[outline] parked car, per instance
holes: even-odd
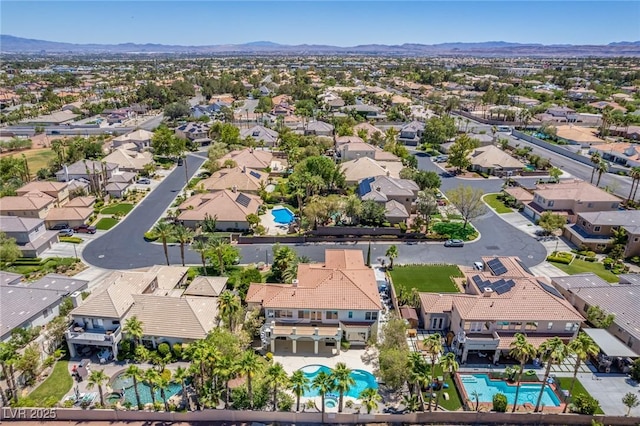
[[[138,179],[136,183],[141,184],[145,184],[147,185],[151,183],[151,180],[147,178],[140,178],[142,179]]]
[[[68,228],[66,229],[59,230],[58,235],[61,236],[68,237],[73,236],[74,232],[73,229]]]
[[[88,225],[84,224],[74,228],[74,231],[78,233],[84,233],[95,234],[96,232],[96,228],[93,226]]]
[[[70,228],[68,224],[69,223],[59,223],[54,225],[49,229],[52,230],[63,230],[68,229]]]
[[[183,164],[183,160],[182,158],[178,158],[177,165],[178,166],[182,166]]]
[[[483,271],[484,267],[482,262],[474,262],[473,265],[474,269],[479,271]]]
[[[444,246],[447,247],[464,247],[464,241],[459,239],[450,239],[446,241],[445,240]]]
[[[439,163],[448,161],[449,156],[447,155],[439,155],[435,157],[434,161]]]

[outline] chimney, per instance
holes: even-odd
[[[485,287],[483,291],[483,297],[491,297],[492,293],[493,293],[493,289],[489,287]]]
[[[386,176],[389,177],[390,177],[390,172],[388,169],[386,172]]]
[[[244,174],[245,172],[246,174],[246,166],[243,166],[242,170]]]
[[[292,282],[292,284],[294,288],[298,286],[299,280],[297,279],[293,279]]]
[[[375,188],[377,192],[380,192],[381,191],[381,187],[379,186],[378,186]]]
[[[82,296],[80,291],[75,291],[77,292],[74,292],[69,296],[72,302],[74,308],[78,307],[81,303],[82,299]]]
[[[232,186],[232,191],[233,193],[237,193],[237,186],[235,185]]]

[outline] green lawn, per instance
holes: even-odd
[[[28,395],[28,398],[36,403],[36,407],[52,406],[46,400],[58,402],[69,392],[73,384],[72,378],[68,371],[68,361],[64,360],[60,360],[55,365],[50,376],[38,387]]]
[[[458,288],[450,278],[451,276],[460,277],[464,276],[456,265],[416,265],[414,266],[396,266],[390,272],[395,288],[403,287],[410,291],[414,287],[421,292],[449,292],[447,293],[459,292]]]
[[[560,385],[563,390],[569,390],[571,386],[572,382],[572,377],[557,377],[556,379]],[[573,395],[584,394],[589,394],[589,393],[577,378],[572,391]],[[605,414],[600,407],[595,414]],[[597,395],[595,398],[597,399]]]
[[[606,269],[602,263],[596,262],[589,262],[579,259],[574,259],[569,265],[553,262],[552,264],[556,267],[571,275],[590,272],[594,273],[603,279],[611,283],[618,283],[618,277],[610,271]]]
[[[102,218],[95,225],[98,230],[108,230],[110,229],[118,223],[118,219],[108,218]]]
[[[29,167],[30,174],[35,177],[38,170],[49,167],[49,163],[52,159],[56,157],[55,152],[49,148],[43,148],[41,149],[36,149],[25,152],[24,153],[26,159]]]
[[[134,206],[133,204],[125,203],[121,203],[113,205],[104,208],[99,212],[102,214],[111,214],[122,213],[125,215],[132,210]]]
[[[495,210],[498,214],[509,213],[513,212],[513,210],[505,205],[502,201],[498,200],[498,196],[501,195],[496,193],[494,194],[489,194],[485,195],[483,199],[489,206]]]

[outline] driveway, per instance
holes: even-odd
[[[162,245],[145,243],[143,235],[172,203],[176,193],[181,191],[185,183],[183,167],[178,167],[119,224],[105,235],[90,243],[83,251],[83,259],[91,265],[108,269],[128,269],[165,263]],[[482,256],[501,255],[505,256],[518,255],[526,266],[533,266],[543,262],[546,256],[546,248],[529,235],[513,227],[488,209],[486,214],[472,221],[482,236],[478,241],[466,244],[461,248],[445,248],[441,242],[427,243],[397,243],[399,254],[396,264],[425,263],[436,263],[443,262],[470,265]],[[291,245],[300,256],[306,256],[313,261],[323,261],[325,248],[368,249],[369,243],[313,243]],[[273,244],[238,245],[242,263],[272,262],[273,258]],[[499,192],[503,181],[499,179],[460,179],[453,177],[442,178],[442,190],[446,191],[461,184],[481,188],[486,192]],[[378,263],[391,243],[371,243],[372,263]],[[426,155],[418,154],[419,169],[441,171]],[[204,161],[204,156],[190,155],[188,159],[188,168],[191,176]],[[168,248],[172,265],[180,262],[179,246],[174,245]],[[190,264],[201,264],[198,253],[186,250],[186,262]]]

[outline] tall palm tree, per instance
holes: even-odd
[[[267,369],[266,374],[267,381],[271,384],[273,392],[272,394],[273,396],[272,402],[274,411],[277,411],[277,397],[278,389],[287,385],[288,381],[288,377],[281,363],[274,363]]]
[[[105,404],[105,400],[104,398],[103,385],[110,379],[104,372],[104,370],[94,370],[89,374],[87,385],[87,389],[92,389],[96,386],[98,388],[101,404],[104,408]]]
[[[459,365],[453,352],[450,352],[441,357],[439,364],[443,371],[443,378],[445,383],[449,377],[459,369]],[[435,406],[434,410],[437,411],[440,396],[442,392],[438,392],[436,397]]]
[[[516,333],[514,337],[514,341],[511,341],[509,355],[518,361],[520,365],[517,376],[516,385],[516,390],[514,403],[512,408],[512,412],[515,412],[517,408],[518,395],[519,395],[521,380],[525,364],[531,359],[535,357],[537,353],[536,349],[531,343],[526,340],[526,336],[521,333]]]
[[[424,398],[422,392],[422,388],[428,384],[430,380],[430,376],[428,366],[420,352],[411,352],[409,356],[409,370],[410,390],[413,389],[413,393],[417,396],[417,400],[419,404],[419,410],[424,412]]]
[[[370,414],[373,409],[378,408],[378,404],[382,399],[380,395],[376,389],[372,388],[366,388],[360,393],[359,397],[365,406],[367,410],[367,414]]]
[[[225,398],[225,408],[229,408],[230,393],[229,382],[237,377],[238,370],[237,369],[237,365],[234,359],[229,356],[221,356],[216,364],[215,370],[216,372],[216,376],[220,378],[224,384]]]
[[[182,266],[185,266],[185,256],[184,251],[185,245],[192,241],[194,234],[192,230],[182,225],[174,227],[174,235],[178,241],[180,245],[180,252],[181,256]]]
[[[539,350],[542,360],[547,363],[544,378],[539,395],[535,408],[535,412],[539,411],[542,399],[546,385],[547,385],[552,365],[561,363],[567,355],[567,348],[560,338],[554,337],[546,340],[540,345]]]
[[[601,156],[598,152],[595,152],[591,155],[590,160],[593,165],[591,176],[590,183],[593,183],[593,179],[597,168],[601,161],[602,161]]]
[[[300,404],[300,399],[303,394],[309,389],[310,381],[301,370],[296,370],[292,375],[289,380],[291,389],[296,397],[296,412],[299,412]]]
[[[398,249],[396,245],[390,245],[385,253],[385,256],[389,257],[390,261],[390,269],[393,269],[394,263],[394,259],[398,257]]]
[[[144,375],[142,370],[136,365],[131,364],[126,370],[124,376],[132,379],[138,409],[142,409],[142,405],[139,392],[138,385],[139,382],[144,380]]]
[[[600,187],[599,186],[601,178],[604,173],[608,172],[609,168],[609,163],[605,161],[603,161],[598,164],[597,170],[598,176],[596,186]]]
[[[203,275],[207,276],[206,263],[206,253],[209,248],[208,244],[204,240],[200,239],[196,239],[191,245],[190,248],[195,251],[199,254],[201,259],[203,271]]]
[[[217,258],[220,270],[220,275],[224,275],[224,267],[225,269],[224,260],[224,254],[229,244],[228,242],[221,238],[212,238],[209,242],[209,246]]]
[[[435,365],[438,358],[443,349],[442,339],[439,333],[435,333],[430,335],[422,341],[426,351],[429,355],[431,362],[431,380],[432,382],[435,375]],[[433,410],[432,409],[432,405],[433,393],[431,390],[431,383],[429,383],[429,411]]]
[[[13,342],[9,341],[10,342],[0,342],[0,366],[10,391],[12,399],[17,402],[18,397],[17,386],[15,378],[15,365],[18,361],[19,357],[16,346]]]
[[[142,338],[144,334],[143,329],[143,323],[135,316],[133,316],[126,320],[123,328],[123,332],[134,342],[134,348],[142,343]]]
[[[163,401],[165,411],[169,412],[169,407],[166,392],[170,385],[170,381],[166,376],[162,375],[160,375],[156,383],[160,391],[161,397]]]
[[[189,369],[182,367],[178,367],[174,374],[174,380],[180,384],[182,389],[182,398],[183,404],[185,408],[189,409],[188,398],[186,386],[186,381],[190,376]]]
[[[148,368],[144,373],[144,380],[148,386],[151,396],[152,404],[155,408],[156,401],[155,396],[155,392],[159,378],[160,380],[160,375],[157,370],[153,368]]]
[[[334,389],[334,382],[331,376],[324,371],[320,371],[313,380],[311,385],[315,389],[317,389],[321,397],[321,411],[324,416],[325,410],[325,395],[330,392]]]
[[[162,242],[165,256],[167,265],[170,265],[169,259],[167,242],[168,238],[173,237],[174,227],[170,224],[161,220],[153,228],[152,232],[160,238]]]
[[[572,340],[567,346],[567,349],[570,354],[574,354],[576,358],[572,382],[568,392],[569,398],[572,398],[572,393],[576,380],[577,374],[581,364],[588,359],[589,356],[597,356],[600,350],[598,346],[589,335],[583,332],[580,332],[577,337]],[[566,402],[563,412],[566,412],[568,405],[568,401],[564,401]]]
[[[334,368],[331,371],[330,375],[333,379],[335,383],[335,388],[339,393],[339,407],[338,412],[341,413],[343,409],[344,394],[348,392],[355,384],[355,379],[351,376],[351,371],[344,362],[338,362]]]
[[[238,296],[228,290],[223,291],[218,299],[218,309],[222,317],[226,317],[230,331],[233,331],[233,318],[236,314],[241,308],[241,303]]]
[[[238,362],[238,373],[242,375],[246,376],[247,382],[247,388],[250,407],[253,410],[253,396],[252,381],[254,376],[262,369],[263,363],[253,350],[246,350],[242,355]]]
[[[632,167],[630,170],[629,174],[632,179],[632,182],[629,194],[627,198],[627,203],[635,199],[635,191],[637,191],[637,188],[640,182],[640,167]],[[635,189],[634,191],[634,187],[635,185]]]

